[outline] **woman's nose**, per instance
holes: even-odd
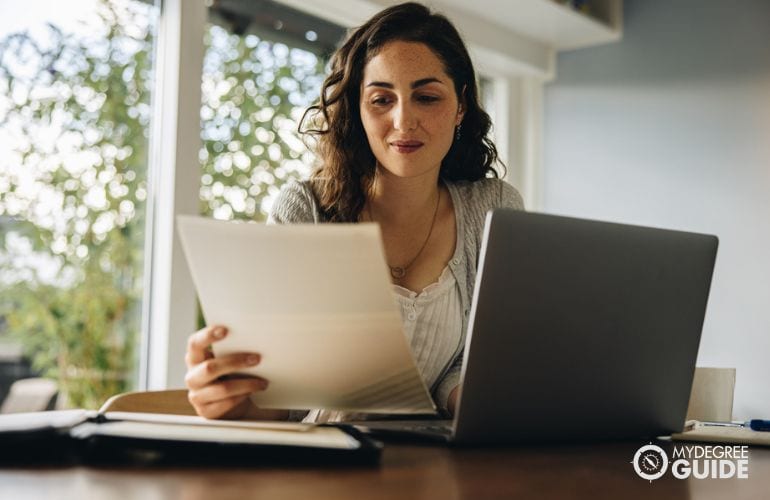
[[[401,131],[409,131],[415,129],[418,123],[418,119],[416,114],[408,102],[402,102],[395,107],[394,112],[394,129]]]

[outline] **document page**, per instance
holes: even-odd
[[[269,225],[218,221],[196,217],[181,216],[177,219],[183,245],[207,325],[227,325],[230,334],[213,346],[216,357],[236,352],[258,352],[262,358],[260,364],[246,372],[269,379],[269,388],[253,395],[254,404],[263,408],[305,409],[317,408],[366,412],[399,413],[434,413],[435,408],[413,360],[392,293],[378,227],[373,224]]]
[[[0,415],[0,432],[18,432],[31,431],[49,428],[67,428],[82,422],[97,415],[97,411],[80,409],[74,409],[70,410],[65,410],[36,412],[14,413]]]
[[[131,412],[107,412],[102,415],[109,421],[126,421],[177,425],[215,427],[289,431],[298,432],[305,432],[313,429],[315,425],[296,422],[274,421],[208,419],[199,416],[153,413]]]
[[[202,427],[198,425],[176,424],[167,424],[151,422],[125,421],[98,423],[85,423],[77,426],[70,431],[71,436],[77,438],[87,438],[98,435],[140,439],[150,439],[172,441],[188,441],[222,443],[277,445],[286,446],[299,446],[346,449],[355,449],[360,447],[360,442],[337,427],[314,427],[304,432],[296,432],[268,428]]]

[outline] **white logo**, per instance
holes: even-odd
[[[640,447],[634,456],[632,463],[637,474],[642,478],[650,481],[658,479],[664,475],[668,467],[668,457],[664,450],[658,446],[650,444]]]
[[[679,445],[672,449],[672,455],[671,474],[678,479],[686,479],[690,478],[701,479],[727,479],[732,478],[745,479],[749,477],[749,465],[748,446],[742,445]],[[662,477],[667,471],[669,467],[669,458],[666,452],[660,447],[650,443],[638,449],[632,461],[636,473],[642,478],[651,482]]]

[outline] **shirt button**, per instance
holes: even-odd
[[[410,321],[414,321],[416,318],[416,313],[414,312],[410,312],[409,314],[408,312],[407,319]]]
[[[456,265],[459,265],[460,261],[460,259],[458,258],[456,258],[452,260],[452,263]]]

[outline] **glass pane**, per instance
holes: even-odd
[[[4,397],[13,378],[37,375],[57,381],[60,406],[97,408],[109,395],[133,388],[137,376],[141,309],[150,96],[153,85],[152,54],[159,9],[150,2],[134,0],[31,0],[21,3],[2,0],[0,27],[0,269],[0,400]]]
[[[483,76],[479,76],[479,91],[481,104],[483,108],[489,115],[493,125],[491,133],[492,133],[493,139],[497,140],[494,124],[496,121],[496,110],[495,101],[496,97],[494,91],[494,81],[490,78]]]
[[[297,133],[298,122],[306,107],[317,99],[324,76],[324,62],[344,33],[342,28],[266,0],[235,0],[226,2],[215,2],[209,10],[209,21],[205,41],[206,50],[203,70],[201,115],[203,146],[199,154],[202,167],[200,197],[202,214],[221,219],[265,220],[271,204],[281,185],[292,178],[306,177],[314,160]]]

